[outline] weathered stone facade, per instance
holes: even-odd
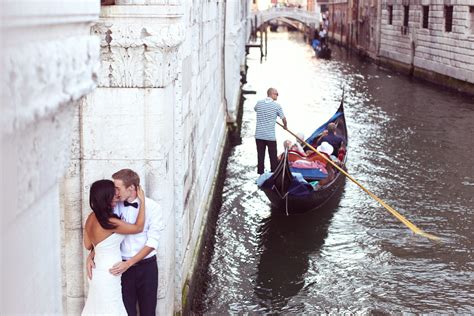
[[[470,93],[474,93],[474,3],[470,0],[449,1],[435,0],[330,0],[328,5],[331,19],[329,36],[333,40],[353,48],[378,62],[428,80]],[[344,19],[344,10],[346,10],[347,28],[343,27]]]
[[[474,32],[472,28],[474,21],[473,13],[474,5],[471,0],[449,1],[434,0],[412,1],[397,1],[383,0],[382,5],[382,26],[380,56],[400,63],[415,71],[427,71],[469,83],[474,84]],[[453,8],[452,25],[452,30],[446,30],[446,9],[449,5]],[[428,21],[427,28],[423,27],[423,6],[428,7]],[[403,25],[406,6],[409,13],[408,20],[408,27]],[[392,25],[388,23],[389,10],[391,6],[393,17]]]
[[[34,313],[78,315],[82,309],[87,292],[84,262],[87,253],[82,244],[82,225],[90,210],[88,202],[90,184],[96,180],[109,177],[120,168],[132,168],[139,173],[148,196],[159,202],[164,220],[158,255],[158,263],[160,276],[157,314],[168,315],[182,310],[182,294],[191,275],[210,196],[225,139],[227,122],[235,120],[240,96],[240,73],[245,59],[245,44],[249,34],[247,4],[238,2],[206,1],[116,0],[114,5],[100,7],[96,0],[71,1],[63,5],[59,2],[37,3],[25,0],[8,7],[6,28],[1,35],[7,34],[2,62],[2,102],[2,141],[2,152],[8,148],[9,155],[2,154],[2,199],[15,197],[9,212],[4,212],[2,224],[2,275],[10,274],[2,279],[1,312],[30,314]],[[58,16],[51,21],[51,12]]]
[[[348,23],[349,19],[348,1],[344,0],[343,1],[333,2],[329,7],[329,20],[330,20],[328,33],[330,37],[337,41],[342,43],[346,43],[350,38],[350,28]]]
[[[14,2],[2,3],[2,47],[1,70],[2,75],[1,146],[2,150],[1,181],[2,202],[8,199],[9,208],[3,208],[1,230],[2,258],[1,313],[6,315],[57,314],[65,313],[65,295],[76,296],[76,289],[67,285],[64,272],[65,262],[72,259],[79,264],[82,260],[80,248],[68,247],[75,242],[64,238],[64,231],[79,229],[69,218],[80,216],[79,208],[64,218],[63,207],[62,182],[70,157],[74,127],[75,114],[79,108],[80,98],[94,89],[99,65],[99,42],[96,37],[90,35],[90,26],[98,17],[100,6],[96,1],[72,0],[65,4],[60,1],[39,2],[22,0]],[[73,278],[82,280],[82,268]]]

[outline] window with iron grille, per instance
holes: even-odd
[[[422,6],[422,28],[426,28],[425,29],[429,28],[428,24],[429,20],[429,6],[425,5],[427,6]]]
[[[388,24],[391,25],[392,25],[393,21],[393,5],[389,5],[388,8]]]
[[[404,27],[408,27],[409,17],[409,7],[408,5],[404,5],[404,16],[403,25]]]
[[[451,32],[452,30],[453,11],[453,6],[445,6],[445,31],[447,32]]]

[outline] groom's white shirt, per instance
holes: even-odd
[[[158,246],[159,242],[160,233],[162,229],[162,215],[159,209],[158,203],[146,197],[145,200],[145,223],[143,232],[135,234],[126,235],[121,245],[121,252],[123,260],[127,260],[136,255],[145,245],[154,249],[146,258],[156,255],[156,250]],[[114,212],[123,220],[129,223],[135,223],[138,215],[139,206],[137,209],[131,206],[124,207],[123,202],[119,202],[114,209]],[[140,204],[138,197],[131,203],[136,202]]]

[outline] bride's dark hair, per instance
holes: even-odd
[[[98,180],[91,185],[90,192],[90,196],[89,200],[90,206],[94,213],[98,221],[102,228],[107,229],[112,229],[118,226],[112,223],[108,220],[112,217],[119,218],[116,214],[113,213],[112,203],[115,193],[115,189],[114,182],[110,180]]]

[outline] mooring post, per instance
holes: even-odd
[[[264,25],[265,29],[265,33],[264,31],[265,37],[265,57],[267,57],[267,44],[268,40],[267,29],[268,29],[267,25]]]

